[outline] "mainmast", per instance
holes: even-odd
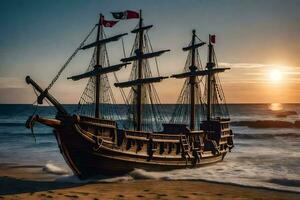
[[[148,36],[146,37],[147,32],[153,25],[144,26],[143,23],[142,12],[140,9],[139,14],[139,22],[137,27],[130,32],[136,34],[136,37],[131,56],[126,58],[121,59],[122,62],[129,62],[133,61],[131,76],[129,80],[124,82],[115,83],[115,86],[120,88],[127,87],[131,87],[132,89],[129,97],[132,104],[132,110],[135,110],[131,113],[134,116],[133,121],[133,125],[135,130],[139,131],[146,130],[153,131],[153,124],[158,125],[157,121],[159,116],[161,112],[153,104],[159,104],[159,99],[153,84],[159,82],[168,77],[161,76],[153,77],[152,74],[149,63],[147,59],[154,58],[161,55],[166,52],[171,50],[162,50],[153,52]],[[156,121],[150,124],[150,120],[144,119],[143,114],[147,113],[147,117]],[[149,107],[143,105],[152,105]]]
[[[100,76],[102,75],[96,75],[95,92],[95,118],[99,118],[99,114],[100,114],[99,110],[100,104],[99,106],[100,100]],[[102,40],[103,35],[102,34],[102,25],[101,21],[104,15],[100,14],[100,18],[99,19],[97,33],[96,42],[99,42],[100,38],[100,36]],[[99,43],[96,47],[96,63],[95,68],[101,67],[100,64],[100,45]]]
[[[195,90],[196,78],[195,76],[191,76],[190,79],[189,84],[190,82],[190,111],[191,109],[190,116],[190,128],[192,131],[195,130]],[[195,65],[195,48],[193,48],[192,51],[192,57],[191,66],[189,68],[191,72],[193,72],[197,70],[197,67]],[[192,33],[192,46],[196,45],[195,44],[195,36],[196,38],[195,30],[193,30]]]
[[[142,130],[142,92],[142,84],[141,84],[137,86],[137,97],[136,101],[137,111],[137,130],[140,131]],[[139,21],[139,30],[140,28],[139,37],[138,54],[142,55],[143,53],[143,37],[144,31],[142,28],[143,23],[142,14],[142,10],[140,10],[139,13],[140,16]],[[139,56],[138,63],[138,79],[142,79],[143,69],[143,59],[140,57]]]
[[[212,86],[212,82],[213,74],[211,73],[213,68],[215,65],[214,61],[213,60],[213,46],[211,40],[212,35],[209,35],[208,53],[208,62],[206,67],[208,71],[207,78],[207,121],[210,121],[211,119],[211,108]]]

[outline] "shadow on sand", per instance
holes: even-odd
[[[70,183],[66,182],[48,181],[28,180],[17,179],[15,178],[9,177],[3,176],[5,177],[0,177],[0,195],[18,194],[23,193],[31,193],[45,191],[58,189],[75,187],[78,186],[84,185],[84,183]]]

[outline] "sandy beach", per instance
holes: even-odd
[[[58,176],[45,173],[41,167],[37,166],[31,166],[23,167],[5,165],[0,167],[0,199],[91,199],[95,200],[100,199],[275,199],[286,199],[291,200],[300,198],[300,193],[283,192],[272,190],[247,187],[201,181],[174,181],[152,180],[125,180],[111,183],[97,182],[90,183],[57,181]]]

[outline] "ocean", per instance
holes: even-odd
[[[245,121],[268,120],[276,120],[292,122],[300,120],[300,104],[230,104],[229,108],[233,131],[235,135],[235,148],[225,157],[224,161],[211,166],[195,169],[190,169],[178,170],[167,172],[150,172],[139,169],[137,169],[127,175],[105,181],[111,181],[139,179],[188,180],[200,180],[274,189],[300,192],[300,128],[293,127],[285,128],[250,128],[247,126],[241,126],[238,122]],[[74,180],[72,173],[68,167],[59,151],[56,141],[51,128],[37,124],[34,129],[36,142],[30,131],[24,127],[25,122],[29,116],[35,112],[41,116],[54,117],[56,112],[54,108],[43,106],[37,109],[31,105],[1,105],[0,107],[0,165],[37,166],[41,166],[45,169],[45,173],[53,173],[60,174],[62,180],[69,181]],[[293,111],[297,113],[292,115],[277,117],[278,110]],[[76,105],[65,105],[70,112],[76,109]],[[171,110],[170,105],[165,105],[167,110]]]

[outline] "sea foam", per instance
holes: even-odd
[[[69,171],[63,168],[57,166],[51,163],[48,163],[41,169],[45,172],[57,175],[68,175],[69,173]]]

